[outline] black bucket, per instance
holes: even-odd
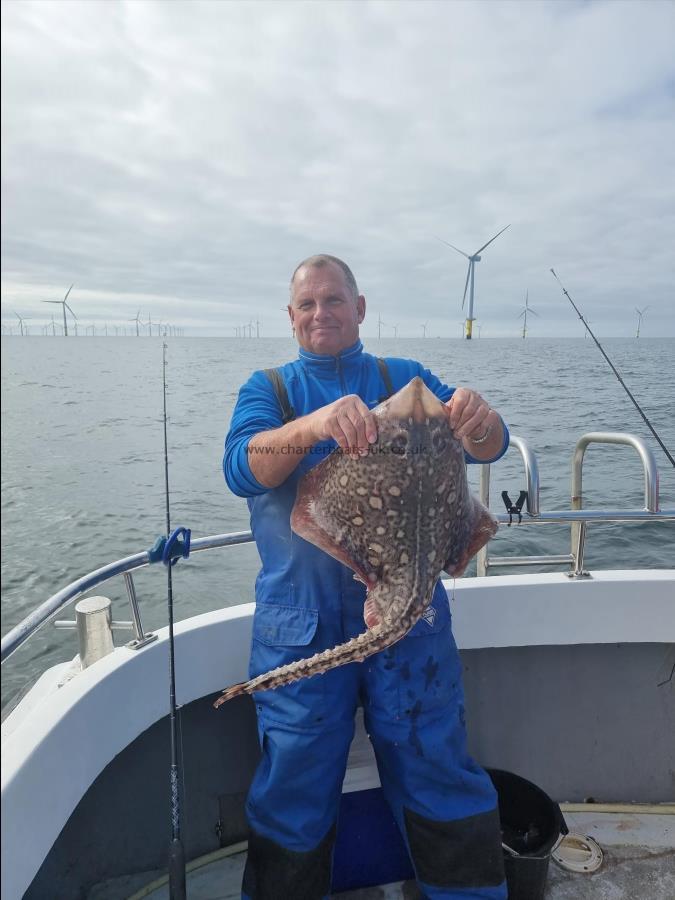
[[[545,890],[551,852],[561,836],[569,832],[558,805],[540,788],[524,778],[504,770],[486,769],[497,791],[504,852],[504,860],[509,900],[542,900]]]

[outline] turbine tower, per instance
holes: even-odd
[[[378,313],[378,340],[381,339],[381,329],[383,325],[386,325],[381,318],[381,314]]]
[[[48,303],[61,304],[63,309],[63,322],[64,336],[68,336],[67,324],[66,307],[75,320],[77,317],[67,303],[67,299],[71,291],[74,284],[71,284],[62,301],[51,301],[53,300],[41,301]]]
[[[528,312],[538,317],[538,315],[529,305],[528,298],[529,300],[529,288],[526,292],[525,306],[521,312],[518,317],[524,317],[522,336],[524,340],[526,336],[527,324],[527,318]]]
[[[640,330],[643,316],[646,311],[650,306],[646,306],[641,310],[635,307],[638,317],[638,322],[637,329],[636,338],[640,338]]]
[[[474,298],[475,264],[481,260],[480,253],[510,226],[510,223],[482,246],[472,255],[467,254],[448,242],[438,238],[442,242],[464,256],[469,260],[467,275],[462,303],[463,310],[466,299],[467,290],[470,284],[469,306],[468,315],[465,322],[466,332],[465,336],[468,341],[472,338],[472,325],[474,320],[473,311]]]

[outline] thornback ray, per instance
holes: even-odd
[[[460,576],[473,556],[493,537],[498,527],[497,519],[469,491],[462,442],[453,434],[448,409],[427,387],[419,376],[374,409],[379,437],[364,456],[337,450],[301,478],[291,516],[291,530],[352,569],[368,588],[364,610],[365,632],[345,643],[280,667],[229,688],[216,700],[215,707],[238,695],[273,688],[328,671],[346,663],[360,661],[392,645],[410,631],[431,602],[435,585],[443,570],[452,576]]]

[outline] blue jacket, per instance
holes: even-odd
[[[281,409],[271,383],[263,371],[258,371],[241,387],[225,443],[223,470],[228,487],[239,496],[247,498],[251,516],[251,526],[262,564],[256,583],[256,599],[259,604],[273,604],[279,606],[279,616],[270,620],[270,642],[283,642],[284,629],[293,630],[294,610],[321,610],[321,614],[340,616],[344,610],[362,609],[365,587],[354,580],[352,571],[291,531],[290,516],[295,499],[298,480],[308,469],[322,460],[336,446],[334,441],[321,442],[304,455],[298,466],[285,482],[276,488],[268,489],[256,480],[249,465],[248,446],[252,437],[260,432],[280,427],[282,423]],[[301,348],[297,360],[279,368],[297,418],[349,394],[356,394],[372,409],[387,395],[375,357],[365,352],[358,341],[335,357],[315,354]],[[414,376],[420,376],[433,393],[443,402],[449,400],[454,391],[416,361],[388,357],[386,361],[394,390],[402,389]],[[495,460],[507,450],[509,437],[505,426],[504,444]],[[434,600],[434,607],[445,594],[439,582],[440,591]],[[295,628],[300,627],[309,617],[299,615]],[[476,461],[467,454],[468,463]]]

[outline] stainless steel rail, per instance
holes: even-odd
[[[511,443],[521,454],[525,467],[528,496],[525,514],[521,523],[513,527],[581,523],[583,532],[588,524],[616,522],[639,523],[668,520],[675,521],[675,509],[658,510],[658,478],[653,455],[639,438],[628,435],[610,434],[614,443],[642,444],[641,455],[645,461],[647,510],[593,510],[575,509],[540,513],[539,508],[539,475],[536,457],[522,438],[512,435]],[[40,628],[71,603],[101,584],[120,575],[124,577],[132,613],[132,626],[136,637],[127,646],[138,649],[155,636],[144,633],[134,587],[130,572],[150,565],[147,550],[116,561],[87,574],[63,588],[30,613],[25,619],[6,634],[1,640],[1,659],[2,663]],[[497,557],[489,560],[486,547],[478,556],[478,575],[485,575],[490,567],[499,565],[520,566],[547,564],[571,564],[576,570],[583,561],[583,538],[580,549],[577,545],[569,555],[522,557]],[[253,538],[250,530],[195,539],[191,543],[191,555],[203,551],[251,542]],[[481,466],[480,485],[481,498],[486,505],[489,501],[489,466]],[[581,439],[577,447],[588,437],[587,445],[604,433],[594,433]],[[502,514],[495,516],[501,524],[509,524],[509,515]],[[623,441],[613,439],[621,437],[628,439]]]
[[[530,518],[524,518],[522,524],[571,524],[571,553],[567,554],[520,557],[510,556],[490,557],[487,545],[477,555],[477,575],[486,576],[490,568],[499,567],[556,566],[571,566],[569,576],[584,577],[583,561],[587,524],[598,521],[611,522],[651,521],[673,518],[673,510],[659,511],[658,472],[655,458],[651,450],[641,438],[630,434],[607,432],[593,432],[582,436],[577,443],[572,459],[572,511],[540,513],[539,495],[540,483],[536,457],[524,440],[516,435],[511,435],[510,443],[521,455],[525,469],[527,497],[526,508]],[[582,470],[585,450],[592,443],[632,445],[637,451],[643,463],[645,508],[641,510],[600,510],[582,511]],[[483,503],[489,506],[490,465],[483,465],[480,472],[479,494]],[[508,516],[497,516],[500,522],[508,521]]]
[[[611,432],[592,432],[584,435],[578,440],[574,450],[572,462],[571,507],[575,510],[582,510],[582,472],[585,453],[590,444],[628,445],[634,448],[639,455],[643,466],[644,478],[644,509],[654,514],[659,510],[659,488],[657,463],[654,455],[643,439],[631,434]],[[586,529],[585,523],[575,523],[571,527],[571,552],[573,556],[573,566],[570,577],[582,577],[588,575],[583,566]]]
[[[61,589],[33,611],[23,620],[3,637],[1,643],[1,659],[2,663],[37,630],[65,607],[99,585],[115,577],[150,565],[147,550],[116,561],[91,572]],[[213,536],[191,540],[190,553],[251,542],[253,539],[251,531],[245,531]]]

